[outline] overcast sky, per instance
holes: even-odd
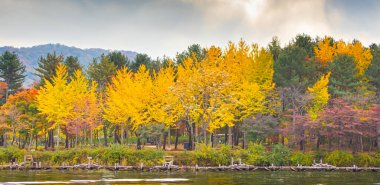
[[[97,48],[130,50],[148,54],[154,57],[166,55],[173,57],[178,51],[182,51],[195,42],[205,47],[213,45],[225,47],[228,41],[237,41],[242,38],[249,42],[257,42],[265,47],[273,36],[278,36],[284,45],[298,33],[305,33],[314,37],[328,35],[338,39],[351,40],[355,38],[367,45],[380,42],[380,1],[376,0],[106,0],[0,0],[0,46],[11,46],[22,47],[50,43],[58,43],[81,48]]]

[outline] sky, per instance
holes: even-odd
[[[99,48],[115,50],[129,50],[147,54],[153,57],[161,57],[165,55],[171,57],[184,50],[191,44],[199,44],[205,48],[214,45],[225,47],[228,41],[236,42],[242,39],[250,43],[255,42],[265,47],[271,40],[276,35],[284,46],[298,34],[305,33],[314,37],[327,35],[347,41],[354,39],[360,40],[363,44],[380,43],[380,1],[376,0],[106,0],[0,0],[0,46],[28,47],[41,44],[56,43],[83,48]]]

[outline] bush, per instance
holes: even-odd
[[[291,153],[289,148],[281,144],[276,144],[274,145],[273,145],[271,154],[268,157],[268,161],[271,165],[272,164],[279,166],[289,165],[289,164]]]
[[[179,165],[187,165],[187,166],[191,165],[195,165],[197,164],[197,160],[193,151],[181,151],[179,152],[174,153],[171,155],[174,155],[174,164]]]
[[[102,156],[100,156],[103,162],[107,164],[112,165],[115,163],[117,163],[121,164],[123,158],[126,156],[131,153],[127,147],[118,144],[114,144],[104,150],[104,152]]]
[[[365,167],[380,165],[380,151],[373,155],[366,153],[360,153],[354,156],[351,153],[343,151],[334,151],[330,153],[320,150],[313,153],[292,152],[285,146],[278,144],[272,146],[272,151],[268,152],[265,146],[260,144],[250,143],[245,150],[238,147],[233,149],[229,146],[224,145],[220,145],[215,148],[202,144],[197,145],[196,151],[165,151],[150,149],[139,150],[133,149],[123,145],[111,145],[110,147],[88,148],[82,148],[68,149],[56,151],[35,151],[26,153],[33,155],[35,161],[41,162],[45,165],[60,165],[64,163],[68,165],[73,165],[87,163],[88,157],[92,157],[92,162],[102,165],[113,165],[117,163],[124,165],[138,166],[142,163],[147,166],[163,165],[163,155],[169,155],[174,156],[174,164],[179,165],[194,165],[207,166],[230,165],[232,156],[236,164],[240,157],[244,163],[259,166],[264,166],[272,164],[280,166],[287,165],[296,165],[298,164],[306,166],[312,165],[314,158],[318,161],[321,157],[328,163],[337,166],[350,166],[354,165]],[[26,151],[10,145],[8,148],[0,148],[0,164],[9,164],[13,159],[17,159],[17,162],[23,162]]]
[[[10,163],[12,161],[17,159],[16,163],[17,162],[21,162],[24,161],[24,156],[25,150],[19,149],[18,147],[14,146],[8,146],[10,147],[0,149],[0,163]]]
[[[318,162],[322,159],[325,159],[328,154],[329,153],[325,150],[320,150],[322,149],[315,151],[314,154],[315,157],[314,157],[317,162]]]
[[[225,165],[229,165],[231,162],[231,158],[234,157],[236,158],[238,156],[234,156],[234,152],[232,150],[230,146],[226,146],[224,145],[220,147],[222,148],[211,148],[211,146],[208,146],[204,144],[198,144],[195,153],[194,152],[197,162],[197,164],[203,166],[212,166]]]
[[[353,155],[350,153],[349,152],[336,150],[332,152],[326,156],[325,161],[330,164],[336,166],[352,166],[354,161]]]
[[[268,159],[266,149],[263,145],[259,144],[250,143],[244,154],[245,156],[245,163],[253,165],[257,165],[261,166],[268,165]]]
[[[2,164],[6,162],[8,157],[7,156],[6,151],[5,153],[5,149],[1,148],[0,149],[0,164]]]
[[[314,158],[314,155],[310,153],[296,152],[295,153],[294,152],[290,158],[292,165],[296,165],[311,166],[313,162]]]
[[[164,152],[163,152],[160,150],[133,150],[135,151],[130,151],[129,155],[125,156],[126,161],[127,159],[127,164],[137,166],[141,164],[139,163],[143,163],[146,166],[162,165],[163,164],[163,160]]]
[[[363,167],[376,166],[378,163],[378,159],[376,159],[376,158],[372,156],[367,153],[360,153],[356,155],[355,156],[354,160],[356,165],[359,166]]]

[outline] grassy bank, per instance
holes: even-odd
[[[40,161],[45,165],[57,166],[63,164],[71,165],[87,163],[88,157],[92,157],[94,163],[105,165],[114,165],[114,164],[138,166],[142,163],[146,166],[162,165],[163,161],[163,156],[168,155],[174,156],[174,164],[181,165],[192,165],[209,166],[230,165],[232,156],[237,162],[240,158],[243,163],[258,166],[265,166],[273,164],[278,166],[293,165],[311,165],[315,159],[316,162],[323,158],[323,161],[336,166],[352,166],[354,165],[362,167],[375,166],[380,166],[380,152],[371,154],[363,153],[352,154],[345,151],[331,151],[333,152],[321,151],[309,152],[305,153],[297,151],[292,152],[290,149],[281,145],[274,145],[268,150],[262,145],[254,144],[250,144],[247,149],[240,149],[236,148],[232,149],[228,146],[221,146],[214,148],[199,144],[196,151],[165,151],[152,149],[136,150],[125,146],[117,145],[113,145],[109,147],[101,148],[87,148],[73,149],[54,151],[36,151],[30,152],[14,147],[0,148],[0,164],[6,164],[15,159],[19,162],[23,161],[25,155],[32,155],[35,161]]]

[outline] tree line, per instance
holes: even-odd
[[[21,148],[29,148],[43,146],[47,149],[62,146],[69,148],[85,146],[108,146],[111,142],[126,145],[133,143],[139,149],[147,142],[151,142],[164,149],[174,141],[175,150],[185,138],[188,149],[194,149],[197,143],[215,146],[221,143],[246,148],[249,142],[269,144],[281,143],[297,150],[340,149],[356,151],[371,151],[380,146],[380,45],[373,44],[368,47],[363,46],[360,41],[347,42],[328,37],[314,39],[307,35],[303,34],[297,36],[282,48],[278,38],[274,37],[267,47],[261,47],[257,44],[248,44],[242,40],[237,43],[229,42],[225,48],[214,46],[205,49],[196,44],[172,58],[167,57],[152,59],[147,54],[138,54],[133,61],[119,52],[112,52],[94,59],[87,67],[81,66],[77,57],[71,56],[65,57],[52,52],[40,58],[35,73],[41,80],[35,84],[33,88],[22,89],[25,69],[15,53],[5,52],[0,58],[0,89],[4,98],[0,113],[0,146],[17,145]]]

